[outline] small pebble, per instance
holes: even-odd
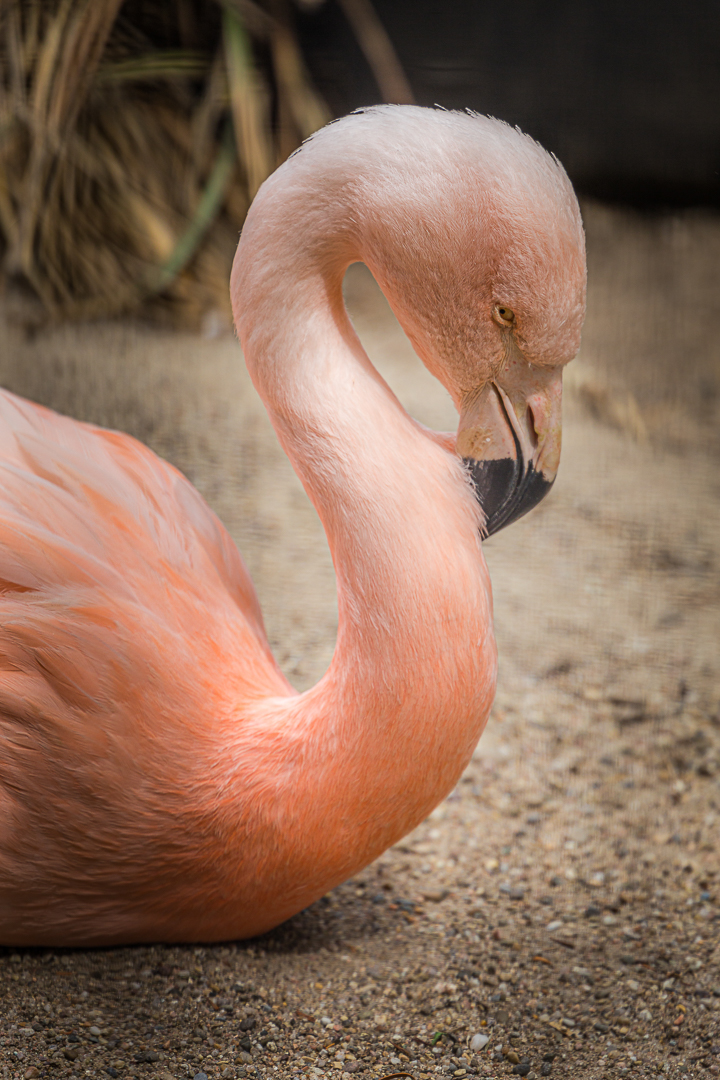
[[[531,1068],[529,1064],[516,1064],[512,1070],[512,1074],[527,1077],[530,1072]]]
[[[208,1080],[208,1078],[207,1074],[201,1071],[197,1073],[194,1076],[193,1080]]]
[[[591,904],[585,909],[584,916],[587,918],[592,918],[597,917],[601,915],[601,908],[595,905]]]
[[[489,1036],[483,1033],[477,1033],[470,1039],[470,1049],[473,1051],[480,1051],[486,1046],[489,1041]]]
[[[563,925],[562,920],[554,920],[547,924],[546,929],[548,932],[552,933],[560,929]]]
[[[450,894],[446,888],[441,890],[437,890],[425,891],[422,895],[426,902],[440,902],[446,898]]]
[[[540,1072],[540,1076],[548,1076],[551,1074],[552,1066],[550,1062],[544,1062],[541,1067]]]
[[[34,1066],[29,1066],[25,1071],[23,1075],[25,1080],[36,1080],[40,1075],[39,1070]]]
[[[94,1036],[98,1037],[101,1035],[101,1031],[98,1027],[93,1025],[89,1029],[89,1033]]]

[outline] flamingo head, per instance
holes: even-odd
[[[562,370],[578,351],[585,308],[586,274],[584,235],[577,199],[562,166],[530,138],[498,121],[479,116],[418,110],[423,129],[406,148],[401,141],[414,138],[407,125],[396,133],[392,152],[402,160],[388,187],[378,183],[365,197],[372,214],[365,219],[364,233],[376,258],[367,260],[421,359],[449,390],[461,414],[455,448],[466,465],[485,516],[484,532],[488,535],[519,518],[542,499],[554,482],[560,458]],[[422,154],[417,153],[418,138],[425,146]]]

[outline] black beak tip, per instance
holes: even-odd
[[[525,468],[522,460],[503,458],[494,460],[484,460],[464,459],[475,489],[476,496],[486,516],[486,535],[490,536],[518,519],[538,504],[549,491],[554,482],[554,477],[548,478],[544,473],[536,471],[532,460]]]

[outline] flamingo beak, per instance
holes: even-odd
[[[551,488],[558,469],[561,445],[561,413],[562,373],[560,369],[533,369],[523,363],[524,371],[503,371],[500,381],[487,382],[479,392],[468,397],[461,411],[456,448],[467,467],[479,502],[485,514],[485,535],[489,536],[515,521],[538,504]]]

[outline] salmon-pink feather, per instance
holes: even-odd
[[[365,356],[343,309],[340,286],[347,263],[362,258],[371,266],[424,361],[457,399],[490,376],[498,360],[489,313],[498,288],[523,294],[529,313],[524,331],[538,363],[565,362],[578,346],[578,214],[563,170],[530,140],[494,120],[418,109],[380,108],[346,119],[317,135],[263,186],[247,220],[233,274],[232,299],[246,360],[281,440],[324,521],[337,572],[340,621],[331,668],[313,689],[297,695],[272,658],[252,583],[231,538],[186,478],[132,438],[73,421],[7,393],[0,394],[0,944],[86,945],[157,940],[216,940],[256,934],[277,924],[362,867],[418,823],[456,783],[482,732],[494,693],[496,661],[489,582],[480,544],[481,513],[453,445],[410,419]]]

